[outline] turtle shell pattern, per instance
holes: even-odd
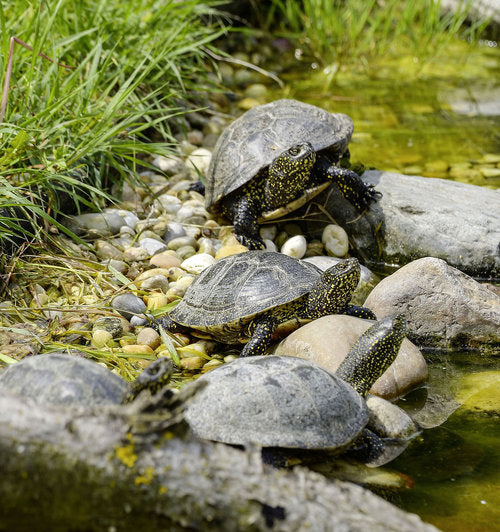
[[[181,302],[169,313],[169,317],[178,324],[212,333],[222,332],[224,342],[238,341],[243,326],[258,314],[296,300],[308,293],[315,281],[321,276],[322,272],[319,268],[307,262],[301,261],[280,253],[255,250],[231,256],[222,259],[203,271],[188,288]]]
[[[215,147],[207,174],[205,201],[207,208],[211,208],[231,192],[246,184],[264,168],[268,166],[281,152],[306,141],[312,144],[315,152],[328,148],[340,155],[344,153],[351,138],[353,130],[353,124],[350,117],[341,113],[330,113],[318,107],[294,100],[282,99],[268,104],[255,107],[248,111],[229,125],[220,136]]]
[[[121,402],[128,389],[126,382],[118,376],[95,362],[73,355],[58,353],[30,356],[8,367],[0,373],[0,392],[8,392],[28,398],[39,404],[80,405],[90,405],[117,404]]]
[[[293,357],[268,355],[239,359],[208,372],[198,379],[208,384],[194,398],[186,412],[186,419],[197,436],[205,439],[240,445],[255,443],[265,447],[341,450],[350,444],[365,426],[368,420],[368,413],[365,401],[351,386],[335,375],[309,361]]]

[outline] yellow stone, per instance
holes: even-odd
[[[127,354],[146,354],[150,355],[154,353],[153,349],[150,347],[146,345],[130,344],[132,345],[126,345],[122,347],[122,351]]]
[[[248,248],[240,244],[235,244],[237,245],[229,245],[221,247],[217,253],[216,252],[215,258],[216,260],[229,256],[236,254],[242,253],[248,251]]]
[[[95,329],[92,334],[92,345],[97,348],[100,348],[111,344],[113,340],[113,337],[111,333],[102,329]]]
[[[200,369],[204,366],[207,361],[202,357],[195,356],[191,356],[191,357],[184,358],[180,360],[180,364],[183,369],[191,370]]]
[[[155,310],[162,307],[166,306],[171,300],[166,294],[160,293],[153,293],[144,297],[148,310]]]

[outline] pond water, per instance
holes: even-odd
[[[314,104],[334,112],[345,112],[354,120],[354,134],[350,146],[351,160],[363,162],[366,166],[410,174],[448,178],[494,188],[500,186],[500,55],[499,49],[485,45],[470,51],[465,43],[457,43],[450,51],[450,55],[425,65],[421,76],[416,77],[411,57],[379,66],[376,77],[340,73],[334,83],[330,83],[327,75],[317,69],[301,69],[282,76],[286,84],[285,90],[273,92],[275,97],[291,97]]]
[[[291,72],[282,76],[286,84],[285,89],[272,92],[274,97],[293,97],[336,112],[345,112],[353,118],[355,131],[350,147],[352,161],[359,161],[370,167],[404,173],[446,178],[496,188],[500,185],[500,52],[486,44],[471,51],[465,43],[457,43],[447,56],[427,65],[419,78],[409,74],[412,58],[401,57],[397,62],[384,65],[372,76],[339,74],[332,83],[327,73],[314,69],[305,61]],[[416,412],[425,405],[417,416],[427,428],[389,468],[408,475],[413,483],[409,489],[381,494],[400,507],[415,513],[444,531],[461,531],[474,532],[500,530],[500,359],[466,353],[426,353],[430,371],[429,386],[402,400],[400,405]]]

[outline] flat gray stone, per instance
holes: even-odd
[[[337,187],[333,186],[326,191],[330,199],[324,198],[327,210],[333,214],[336,220],[348,233],[354,246],[370,268],[381,262],[396,266],[401,266],[415,259],[427,256],[441,258],[453,266],[477,278],[500,278],[500,191],[443,179],[418,177],[379,171],[368,171],[363,174],[363,180],[374,185],[384,195],[379,201],[373,204],[365,215],[361,216],[341,195]]]
[[[346,315],[329,315],[308,323],[292,333],[275,347],[274,354],[300,357],[314,362],[332,372],[336,370],[355,342],[374,322]],[[425,382],[428,375],[426,362],[419,350],[409,340],[404,339],[396,360],[391,365],[372,387],[370,392],[386,399],[394,399],[402,396]]]
[[[369,295],[365,303],[380,319],[393,313],[400,312],[406,316],[408,323],[408,331],[407,336],[419,346],[446,348],[461,348],[465,347],[496,350],[500,345],[500,297],[492,291],[457,269],[450,266],[441,259],[426,257],[410,263],[380,282]]]

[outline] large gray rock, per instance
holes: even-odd
[[[375,312],[379,319],[396,312],[401,312],[406,316],[408,323],[407,336],[418,345],[427,347],[454,348],[468,347],[485,349],[489,348],[494,349],[500,347],[500,297],[467,275],[439,259],[427,257],[412,262],[380,282],[367,298],[365,305]]]
[[[451,265],[475,277],[500,278],[500,191],[442,179],[411,176],[387,172],[369,171],[363,174],[363,180],[376,186],[383,196],[365,215],[360,217],[353,207],[344,199],[336,187],[330,187],[324,199],[328,211],[332,213],[336,220],[350,235],[351,242],[368,265],[382,262],[399,266],[421,257],[430,256],[444,259]]]
[[[274,352],[277,355],[295,356],[312,361],[334,373],[355,342],[374,322],[344,315],[328,315],[313,321],[299,328],[278,344]],[[393,399],[402,396],[425,382],[428,375],[426,362],[419,350],[409,340],[404,339],[396,360],[391,365],[372,387],[370,392],[386,399]]]

